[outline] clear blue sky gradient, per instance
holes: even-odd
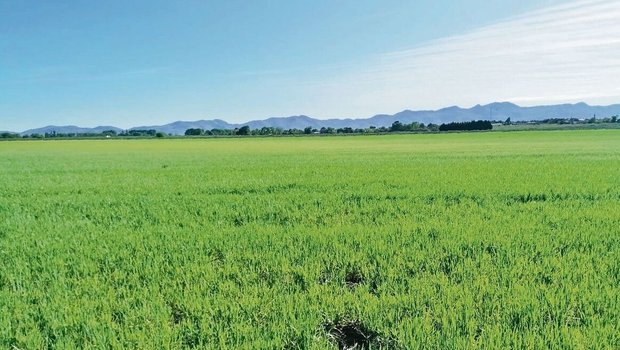
[[[291,92],[309,81],[317,81],[375,60],[383,54],[417,47],[434,40],[462,33],[562,1],[508,0],[430,0],[426,1],[394,0],[238,1],[234,0],[188,1],[120,1],[0,0],[0,128],[18,131],[47,124],[112,125],[123,127],[164,123],[173,121],[218,118],[233,122],[277,116],[315,112],[317,117],[368,117],[379,110],[353,110],[349,113],[306,106],[312,105],[313,94],[292,97]],[[449,96],[445,96],[445,106],[453,104]],[[418,107],[412,99],[409,109]],[[347,100],[342,100],[345,112]]]

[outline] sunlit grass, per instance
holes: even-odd
[[[238,348],[257,349],[334,348],[347,343],[337,337],[359,330],[368,333],[368,344],[375,348],[590,348],[613,349],[620,347],[620,132],[616,130],[486,133],[431,135],[175,140],[123,140],[0,142],[0,348]]]

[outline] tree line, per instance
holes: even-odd
[[[164,137],[169,135],[152,129],[147,130],[126,130],[118,133],[114,130],[107,130],[97,133],[64,133],[53,131],[42,133],[35,133],[20,135],[22,134],[7,132],[0,133],[0,138],[5,139],[25,138],[26,139],[31,138],[35,139],[52,138],[103,138],[115,136],[116,137]]]
[[[200,128],[190,128],[185,131],[185,136],[251,135],[289,135],[332,134],[369,134],[384,133],[407,132],[432,132],[454,130],[491,130],[492,126],[490,121],[476,121],[460,123],[456,126],[451,123],[438,125],[431,123],[426,125],[418,122],[406,123],[395,121],[388,127],[383,126],[379,127],[371,126],[367,128],[360,128],[344,127],[338,128],[328,127],[314,128],[309,126],[303,129],[292,128],[286,129],[275,127],[263,127],[259,129],[252,129],[248,126],[232,129],[215,129],[207,130]]]
[[[7,132],[4,132],[0,133],[0,138],[4,139],[21,138],[21,135],[16,133]]]
[[[595,116],[588,118],[583,118],[581,119],[572,117],[570,118],[548,118],[540,120],[522,121],[511,121],[511,118],[508,118],[501,124],[506,125],[537,124],[558,124],[562,125],[569,124],[597,124],[616,123],[620,122],[618,114],[613,116],[604,118],[598,118]]]
[[[439,131],[463,131],[486,130],[492,130],[493,127],[491,121],[485,120],[477,120],[479,121],[459,122],[454,122],[443,124],[439,127]]]

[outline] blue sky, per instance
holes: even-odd
[[[165,123],[177,120],[222,119],[232,122],[304,114],[319,118],[338,117],[367,117],[377,113],[391,113],[406,109],[438,108],[457,104],[465,106],[509,99],[524,105],[563,102],[611,103],[620,97],[620,90],[604,81],[605,76],[618,78],[619,48],[616,15],[620,14],[617,1],[593,0],[568,1],[556,0],[467,0],[402,1],[398,0],[228,1],[56,1],[0,0],[0,129],[19,130],[51,124],[88,126],[111,125],[122,127]],[[592,70],[594,78],[574,73],[585,66]],[[576,16],[585,20],[564,25]]]

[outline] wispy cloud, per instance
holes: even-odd
[[[382,54],[375,63],[316,83],[317,97],[322,106],[317,115],[325,111],[364,114],[410,107],[431,108],[444,106],[448,104],[471,105],[484,102],[508,100],[526,105],[544,103],[573,102],[584,100],[593,103],[607,103],[620,102],[620,23],[620,0],[582,0],[538,10],[466,33],[434,41],[412,49]]]

